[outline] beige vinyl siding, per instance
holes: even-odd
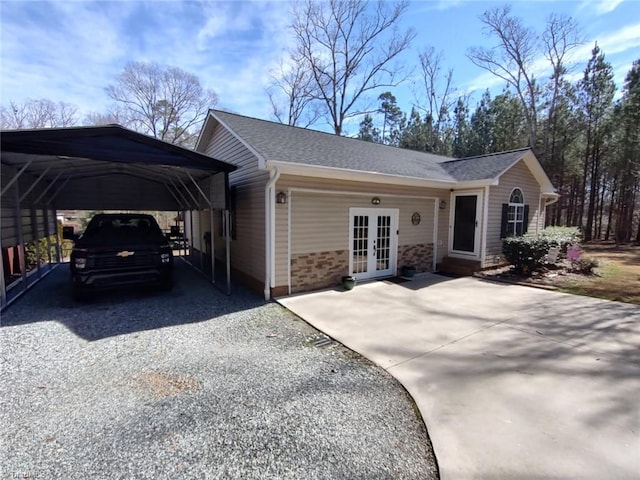
[[[499,185],[490,187],[489,200],[489,219],[487,230],[486,265],[495,264],[495,257],[501,255],[502,249],[502,242],[500,237],[502,214],[502,204],[508,203],[513,188],[521,188],[523,192],[525,205],[529,205],[529,214],[528,233],[539,233],[540,225],[540,186],[524,162],[520,160],[499,178]]]
[[[264,281],[265,261],[265,227],[264,192],[268,176],[266,172],[258,169],[258,160],[255,155],[228,131],[218,124],[214,129],[204,148],[204,153],[216,159],[230,163],[237,166],[237,170],[229,174],[229,186],[235,189],[236,202],[235,221],[236,238],[231,243],[231,263],[234,268],[260,281]],[[215,229],[216,233],[215,241],[217,252],[224,243],[219,226]],[[220,214],[218,211],[214,217],[219,222]]]
[[[411,196],[418,197],[436,197],[443,200],[447,200],[449,192],[445,190],[429,189],[321,179],[306,177],[283,175],[277,182],[276,191],[289,192],[288,205],[276,205],[276,286],[288,285],[289,255],[328,251],[349,250],[349,207],[377,208],[371,204],[371,197],[380,196],[381,202],[378,208],[390,208],[399,210],[398,227],[398,246],[423,243],[433,244],[434,212],[434,200],[422,198],[406,198]],[[437,247],[437,262],[446,254],[448,205],[447,201],[447,210],[438,210],[439,225],[446,225],[438,235],[443,244]],[[421,215],[421,223],[415,227],[410,220],[415,211]],[[287,251],[289,230],[291,237],[291,252]],[[288,214],[291,210],[291,229],[288,228]],[[300,191],[295,189],[321,190],[321,192]],[[357,192],[365,195],[353,195]]]

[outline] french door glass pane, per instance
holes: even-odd
[[[367,272],[368,250],[368,241],[369,217],[365,215],[354,215],[353,230],[353,256],[352,261],[354,274],[359,273]]]
[[[391,216],[377,216],[377,234],[376,257],[376,270],[386,270],[390,268],[390,260],[391,228]]]

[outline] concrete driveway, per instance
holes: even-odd
[[[442,479],[527,479],[550,478],[575,479],[640,479],[640,307],[636,306],[518,286],[492,283],[473,278],[450,279],[433,274],[400,284],[382,281],[360,285],[351,291],[328,290],[283,299],[279,302],[319,329],[383,367],[403,383],[420,408],[432,440]]]

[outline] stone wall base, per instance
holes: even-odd
[[[404,266],[414,266],[417,272],[428,272],[433,271],[433,243],[428,244],[406,245],[398,246],[398,275]]]
[[[300,254],[293,254],[291,260],[291,273],[292,293],[296,293],[339,285],[341,282],[341,277],[348,274],[349,263],[348,250],[341,250],[337,251],[331,251]]]

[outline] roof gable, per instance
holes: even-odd
[[[521,149],[508,152],[499,153],[448,160],[442,164],[443,168],[455,178],[459,181],[469,181],[485,179],[495,179],[502,175],[505,171],[516,163],[529,149]]]

